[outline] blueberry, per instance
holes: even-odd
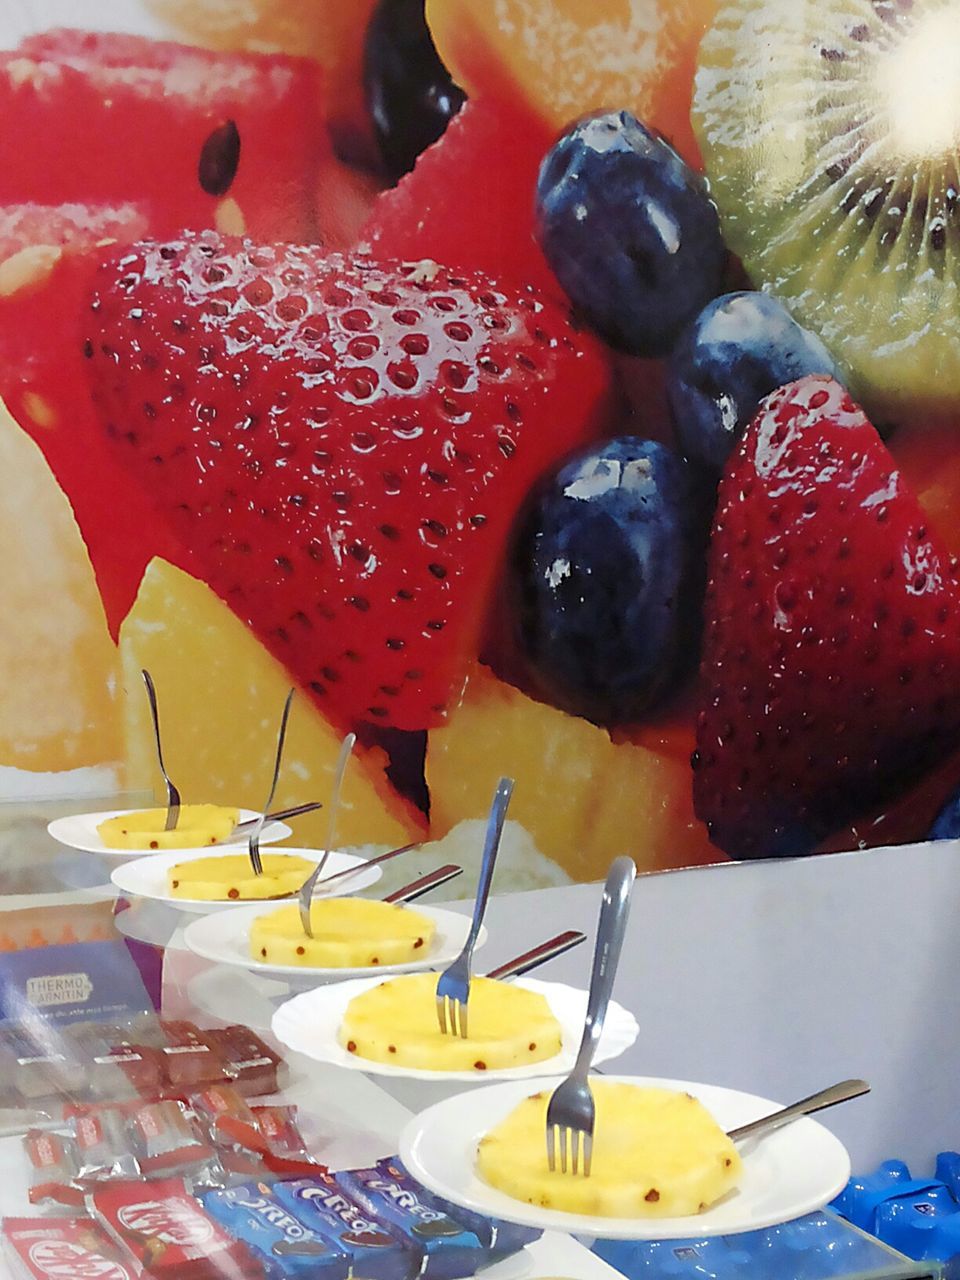
[[[800,326],[773,296],[755,292],[729,293],[710,302],[680,336],[669,362],[667,387],[680,445],[686,456],[719,472],[756,412],[762,399],[777,388],[809,373],[824,373],[843,381],[838,369],[820,339]]]
[[[518,644],[535,684],[554,705],[605,726],[630,723],[668,693],[696,653],[702,570],[709,505],[703,502],[699,475],[691,465],[659,443],[624,435],[579,452],[535,491],[519,523],[511,555],[511,591]]]
[[[635,355],[661,355],[669,351],[679,331],[719,289],[726,259],[716,210],[703,181],[662,138],[647,129],[626,111],[594,115],[578,122],[548,153],[540,169],[536,199],[539,240],[552,268],[580,315],[613,346]]]
[[[364,53],[364,85],[367,103],[384,165],[394,181],[412,169],[419,154],[440,137],[465,100],[465,95],[454,83],[439,57],[426,23],[423,0],[379,0],[367,29]]]
[[[938,814],[933,823],[926,839],[933,840],[960,839],[960,789],[950,797]]]

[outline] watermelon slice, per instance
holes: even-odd
[[[214,227],[259,238],[309,240],[330,229],[316,226],[316,196],[339,172],[323,122],[321,72],[310,60],[277,54],[222,53],[134,36],[58,29],[28,38],[14,51],[0,54],[0,203],[29,201],[52,205],[72,200],[98,203],[134,200],[148,207],[153,235],[173,234],[184,228]]]
[[[151,228],[145,209],[132,204],[98,205],[73,204],[50,207],[26,204],[0,208],[0,396],[22,427],[33,437],[70,501],[93,564],[108,621],[115,635],[135,596],[146,564],[155,554],[188,568],[186,553],[154,511],[151,499],[132,487],[108,449],[93,411],[78,333],[95,261],[89,249],[106,240],[135,240]]]
[[[534,231],[535,186],[540,163],[554,141],[552,130],[515,95],[501,99],[471,99],[451,122],[442,137],[419,156],[415,169],[394,188],[379,195],[360,237],[379,259],[431,260],[462,271],[479,270],[515,284],[534,284],[558,300],[566,299],[537,244]]]

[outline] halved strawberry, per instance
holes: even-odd
[[[88,318],[86,350],[107,433],[195,553],[208,582],[310,691],[332,719],[418,729],[438,721],[466,662],[475,657],[478,632],[513,517],[531,483],[548,464],[594,432],[606,395],[606,367],[595,345],[572,330],[563,313],[529,291],[509,291],[480,276],[453,276],[430,264],[400,267],[289,246],[257,246],[206,234],[167,244],[148,242],[105,258]]]
[[[98,254],[97,243],[137,240],[150,230],[147,211],[137,204],[69,204],[53,207],[30,204],[0,207],[0,396],[20,425],[34,438],[71,503],[94,568],[108,622],[115,635],[135,596],[144,570],[152,556],[159,555],[187,568],[186,556],[149,497],[132,488],[104,438],[90,400],[89,385],[79,344],[80,321]]]
[[[270,238],[309,238],[343,229],[316,225],[316,192],[332,207],[324,188],[336,185],[338,170],[321,114],[322,92],[319,69],[310,60],[275,54],[220,53],[132,35],[69,30],[52,30],[27,38],[17,50],[0,53],[0,203],[31,201],[39,203],[137,201],[149,208],[151,229],[160,235],[177,234],[184,228],[215,227]]]
[[[841,825],[906,788],[960,743],[960,591],[957,560],[943,547],[873,427],[840,385],[825,377],[811,375],[774,392],[762,405],[721,483],[710,556],[694,782],[696,810],[718,845],[736,858],[804,854]]]

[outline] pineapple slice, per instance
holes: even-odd
[[[120,649],[126,694],[125,710],[127,786],[130,790],[152,789],[156,781],[156,746],[139,670],[147,667],[155,679],[162,706],[165,760],[173,778],[186,780],[192,794],[260,809],[271,777],[279,716],[290,681],[283,668],[205,584],[158,558],[147,567],[135,604],[120,629]],[[377,749],[363,750],[357,747],[344,777],[337,832],[341,844],[398,846],[420,838],[423,816],[395,793],[385,777],[386,754]],[[288,727],[283,767],[273,806],[279,808],[328,797],[341,740],[339,733],[326,722],[306,696],[294,703]],[[295,819],[296,840],[302,845],[322,847],[327,835],[325,809]]]
[[[173,897],[206,901],[246,901],[261,900],[296,893],[317,865],[303,858],[281,853],[261,854],[263,875],[254,875],[248,853],[239,854],[197,858],[171,866],[167,872],[168,890]]]
[[[297,905],[285,906],[257,918],[252,924],[250,936],[251,955],[256,959],[277,964],[330,968],[357,968],[406,963],[428,954],[435,934],[435,925],[432,919],[411,909],[382,901],[347,898],[313,902],[311,908],[312,939],[303,932]]]
[[[596,1121],[590,1178],[576,1177],[548,1169],[545,1142],[548,1091],[526,1098],[478,1144],[477,1169],[481,1179],[514,1198],[541,1207],[584,1215],[629,1218],[688,1216],[703,1211],[737,1186],[743,1168],[735,1146],[700,1102],[686,1093],[595,1079],[590,1083],[596,1105]]]
[[[427,756],[427,776],[431,797],[431,836],[442,838],[461,820],[484,818],[498,778],[505,773],[517,778],[510,815],[529,832],[537,848],[578,882],[602,879],[615,855],[629,854],[643,871],[723,860],[693,812],[690,754],[693,748],[693,719],[647,724],[635,741],[613,742],[605,730],[534,700],[498,679],[484,667],[474,668],[459,706],[453,709],[446,724],[430,732]]]
[[[443,1034],[439,1030],[435,1000],[438,975],[432,972],[406,975],[381,983],[350,1001],[338,1034],[340,1046],[364,1059],[429,1071],[470,1071],[479,1073],[541,1061],[555,1056],[561,1049],[561,1029],[543,995],[512,985],[476,976],[471,980],[467,1039]]]
[[[183,805],[176,828],[168,831],[163,828],[167,809],[157,808],[119,815],[98,824],[97,831],[107,848],[123,849],[166,849],[200,848],[219,843],[231,834],[239,818],[239,809],[213,805]]]
[[[70,506],[38,448],[0,402],[0,558],[3,564],[4,620],[0,636],[0,764],[38,774],[109,765],[111,772],[100,780],[104,790],[116,789],[112,772],[121,750],[116,702],[117,654],[109,635],[91,563]],[[12,783],[21,795],[32,790],[27,778]]]

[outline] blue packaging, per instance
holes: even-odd
[[[278,1201],[316,1233],[332,1241],[349,1256],[352,1275],[367,1280],[411,1280],[420,1273],[423,1260],[423,1250],[415,1250],[372,1218],[341,1190],[332,1174],[320,1171],[314,1176],[274,1183],[273,1191]]]
[[[947,1261],[960,1253],[960,1208],[947,1187],[943,1184],[929,1188],[923,1192],[890,1200],[879,1206],[876,1213],[875,1234],[886,1244],[915,1260]]]
[[[494,1257],[490,1260],[500,1259],[518,1251],[541,1237],[543,1233],[542,1229],[512,1223],[489,1217],[454,1204],[423,1187],[409,1173],[397,1155],[377,1162],[377,1167],[396,1178],[399,1184],[419,1195],[423,1202],[455,1219],[476,1235],[483,1248],[489,1250]]]
[[[278,1200],[271,1186],[260,1182],[251,1182],[234,1187],[203,1192],[199,1198],[207,1212],[231,1235],[251,1248],[263,1261],[270,1280],[288,1280],[292,1277],[317,1277],[323,1280],[346,1280],[350,1272],[349,1256],[332,1242],[311,1231]]]
[[[877,1235],[876,1223],[879,1207],[888,1201],[915,1195],[933,1195],[935,1201],[946,1188],[938,1179],[912,1179],[908,1166],[901,1161],[891,1160],[882,1163],[873,1173],[852,1177],[843,1192],[832,1202],[832,1207],[850,1222],[871,1234]]]
[[[419,1192],[381,1167],[338,1172],[335,1176],[337,1184],[375,1220],[384,1223],[409,1246],[422,1251],[423,1262],[420,1274],[433,1280],[452,1280],[473,1273],[490,1258],[475,1234],[445,1213],[429,1205]]]

